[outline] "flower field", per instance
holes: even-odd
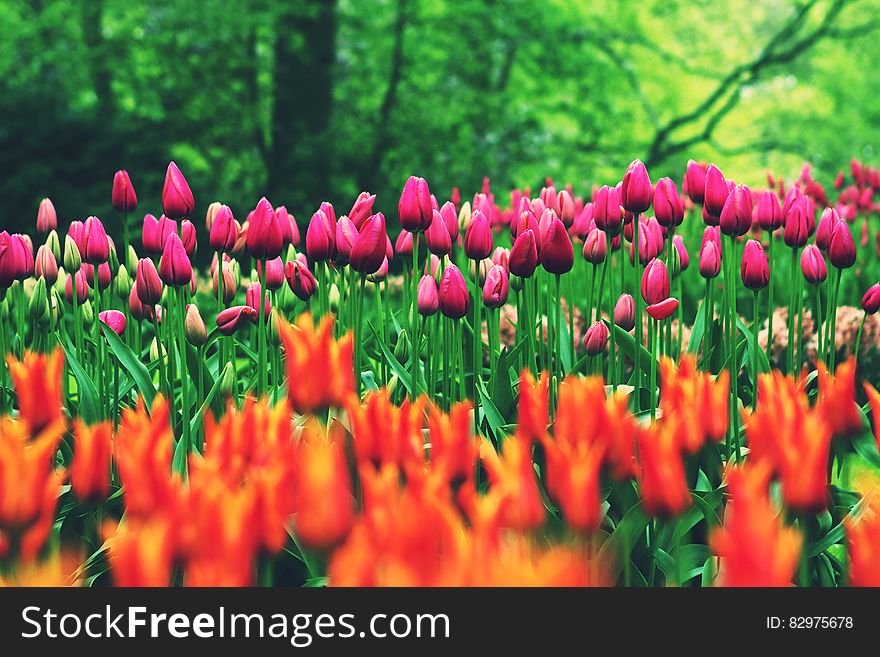
[[[478,192],[452,190],[447,201],[422,178],[409,177],[396,204],[363,191],[345,214],[325,201],[306,223],[263,197],[244,219],[218,201],[197,222],[193,192],[175,162],[167,169],[158,218],[141,207],[128,172],[116,172],[110,197],[114,213],[61,223],[49,198],[40,203],[33,235],[0,232],[0,451],[0,583],[7,585],[148,586],[880,586],[880,509],[870,486],[879,467],[878,282],[880,171],[856,160],[825,189],[806,165],[795,180],[769,179],[761,190],[738,184],[714,165],[689,161],[683,180],[655,180],[637,159],[618,182],[582,190],[553,185],[496,194],[487,178]]]

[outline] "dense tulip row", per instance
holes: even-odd
[[[466,203],[457,191],[441,206],[423,178],[409,177],[399,198],[397,237],[367,191],[340,217],[327,201],[312,215],[304,236],[289,210],[262,198],[241,224],[227,205],[211,203],[205,222],[211,263],[204,281],[194,263],[199,244],[192,190],[174,162],[167,169],[160,217],[145,213],[137,245],[129,234],[138,200],[128,173],[116,173],[110,201],[121,218],[115,241],[97,216],[70,222],[62,243],[55,208],[47,198],[39,205],[36,229],[44,237],[35,254],[30,236],[0,232],[0,350],[9,364],[0,379],[0,563],[5,581],[15,584],[66,575],[79,583],[237,585],[302,582],[346,585],[625,584],[877,584],[880,516],[840,477],[853,462],[880,465],[867,417],[880,414],[880,396],[867,381],[861,409],[857,367],[865,321],[880,308],[880,284],[868,286],[852,357],[836,365],[846,346],[836,337],[841,293],[865,284],[869,216],[877,212],[880,172],[853,161],[850,187],[839,174],[833,205],[807,166],[791,186],[771,179],[757,197],[716,168],[689,161],[681,193],[669,177],[652,184],[645,166],[636,160],[618,185],[595,187],[588,201],[548,182],[538,195],[516,189],[507,208],[498,204],[488,183]],[[850,226],[863,218],[861,265]],[[779,233],[790,265],[773,254]],[[685,273],[697,248],[699,277]],[[774,287],[788,310],[774,304]]]

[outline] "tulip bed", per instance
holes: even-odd
[[[422,178],[411,177],[403,188],[392,233],[373,196],[363,192],[343,217],[327,202],[310,219],[304,240],[291,213],[262,199],[242,223],[220,202],[208,207],[204,236],[196,235],[193,193],[174,162],[167,169],[160,219],[149,213],[134,231],[137,197],[127,172],[117,172],[110,197],[118,219],[70,221],[62,243],[52,201],[41,202],[36,228],[41,240],[0,231],[0,349],[7,365],[0,373],[0,583],[104,586],[389,585],[811,586],[880,585],[880,510],[857,481],[879,469],[879,395],[872,384],[878,306],[877,258],[867,246],[880,172],[853,161],[850,182],[839,173],[833,203],[807,166],[793,184],[772,181],[759,193],[725,178],[717,166],[689,162],[681,191],[669,177],[652,184],[645,166],[635,160],[618,185],[595,187],[587,200],[566,189],[514,190],[508,203],[496,200],[488,183],[466,203],[457,190],[441,205]],[[838,318],[863,291],[856,339],[840,340]],[[205,277],[193,266],[199,240],[212,261]],[[861,249],[851,234],[862,221]]]

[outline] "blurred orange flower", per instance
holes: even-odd
[[[10,377],[17,393],[20,412],[19,419],[25,424],[30,435],[36,435],[53,422],[65,420],[62,398],[62,375],[64,362],[63,353],[60,349],[56,349],[50,354],[27,351],[22,361],[18,361],[9,354],[6,359]]]
[[[333,335],[333,320],[331,316],[324,316],[316,330],[311,315],[301,314],[293,326],[282,320],[278,320],[278,329],[284,350],[288,382],[288,396],[292,409],[301,414],[313,413],[329,407],[343,407],[348,396],[355,390],[353,366],[353,339],[350,333],[336,342]]]
[[[112,441],[112,424],[108,421],[89,426],[77,419],[74,423],[74,457],[70,470],[70,476],[72,488],[80,500],[100,501],[107,497],[109,490]]]
[[[828,426],[833,436],[845,436],[857,434],[864,428],[863,420],[856,403],[855,384],[856,362],[852,357],[845,362],[841,363],[832,377],[822,361],[817,362],[819,389],[819,395],[816,404],[817,411],[822,417]]]
[[[638,481],[645,510],[648,514],[656,516],[676,516],[691,504],[691,497],[687,483],[682,454],[683,446],[681,440],[681,421],[677,418],[664,416],[663,420],[647,426],[640,426],[638,433],[638,446],[639,464]]]
[[[728,429],[729,412],[729,370],[723,370],[716,378],[710,373],[699,371],[695,355],[685,354],[677,367],[671,359],[665,357],[661,358],[660,365],[661,390],[660,395],[660,407],[663,418],[675,416],[681,423],[681,431],[680,438],[685,451],[692,454],[698,452],[707,441],[719,441],[723,439]]]
[[[849,514],[844,520],[848,544],[849,564],[849,583],[854,586],[880,587],[880,509],[873,499],[855,518]]]
[[[768,463],[732,467],[727,474],[727,482],[730,490],[731,502],[726,511],[723,527],[714,529],[710,536],[710,547],[722,560],[717,584],[724,586],[789,586],[796,570],[803,540],[799,532],[784,525],[770,501],[768,488],[771,472]]]

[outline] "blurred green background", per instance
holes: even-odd
[[[411,173],[426,177],[441,203],[457,185],[466,199],[488,174],[500,203],[512,186],[540,187],[546,175],[584,194],[592,182],[617,182],[631,159],[643,158],[653,177],[681,175],[687,158],[712,159],[737,180],[759,185],[768,169],[791,180],[807,159],[826,188],[853,156],[875,163],[880,137],[880,4],[875,0],[777,0],[601,2],[510,0],[255,0],[186,2],[111,0],[0,0],[0,191],[3,228],[30,229],[41,197],[52,197],[62,223],[91,214],[110,217],[110,188],[115,169],[128,169],[141,202],[138,210],[157,212],[165,166],[176,159],[195,192],[198,218],[214,199],[228,203],[241,220],[261,195],[288,207],[303,225],[322,199],[330,200],[344,213],[362,188],[379,194],[376,208],[393,212],[404,179]]]

